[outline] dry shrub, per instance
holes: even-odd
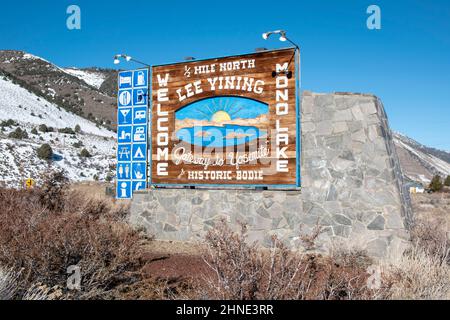
[[[387,262],[383,268],[383,275],[385,282],[389,283],[389,289],[386,298],[393,299],[429,300],[442,299],[450,299],[450,266],[446,263],[437,255],[433,255],[422,247],[416,245],[404,254]]]
[[[48,176],[42,188],[25,191],[8,190],[4,189],[0,190],[0,265],[17,270],[21,270],[20,283],[21,287],[17,296],[23,296],[26,290],[36,283],[41,283],[50,288],[57,287],[63,288],[65,298],[92,299],[97,298],[115,298],[115,288],[121,285],[140,281],[139,269],[143,266],[141,244],[143,237],[136,231],[121,221],[120,217],[115,216],[116,212],[108,204],[98,200],[87,199],[77,194],[64,192],[65,179],[57,174]],[[77,265],[81,271],[81,291],[70,291],[66,290],[67,268],[72,265]]]
[[[325,232],[325,229],[320,224],[320,219],[318,219],[314,228],[311,233],[302,233],[300,236],[300,240],[303,246],[306,251],[312,251],[316,249],[316,243],[318,238],[321,234]]]
[[[240,233],[234,233],[223,220],[217,227],[209,231],[206,237],[208,248],[204,259],[213,272],[211,276],[207,277],[203,289],[204,297],[215,299],[262,299],[266,300],[275,299],[322,299],[331,300],[354,299],[372,299],[376,293],[367,288],[367,280],[369,275],[366,271],[367,267],[372,262],[366,256],[363,260],[360,253],[340,252],[338,256],[325,257],[315,254],[303,254],[289,250],[284,244],[274,236],[272,240],[272,247],[269,251],[260,249],[255,243],[249,245],[246,240],[246,228],[242,227]]]
[[[433,259],[437,259],[450,265],[450,242],[448,238],[446,230],[443,227],[439,222],[435,222],[423,220],[418,220],[412,229],[411,234],[411,239],[414,247],[419,248],[423,251],[429,255],[433,256]]]
[[[51,210],[57,211],[62,210],[65,202],[64,195],[64,190],[66,190],[69,179],[66,176],[64,171],[47,171],[42,174],[40,178],[43,182],[41,187],[35,190],[36,195],[39,197],[39,201],[41,205]]]
[[[206,241],[208,245],[208,255],[205,259],[206,264],[213,270],[216,276],[215,279],[206,279],[216,298],[223,299],[230,299],[247,300],[256,299],[258,294],[261,290],[260,286],[263,274],[263,257],[257,248],[256,243],[250,245],[246,243],[246,227],[242,224],[240,233],[233,233],[223,220],[220,226],[210,231],[206,236]]]
[[[392,299],[411,299],[416,300],[445,299],[450,299],[450,248],[448,239],[445,230],[436,222],[424,220],[418,220],[411,231],[411,247],[406,252],[397,255],[384,263],[383,268],[384,269],[383,276],[385,281],[389,286],[387,298]]]
[[[355,250],[342,249],[337,251],[332,251],[329,256],[324,257],[320,265],[321,269],[321,277],[318,277],[317,290],[315,298],[330,300],[360,300],[375,299],[380,296],[380,289],[374,290],[368,288],[368,280],[370,276],[367,270],[373,263],[372,259],[368,257],[366,252]]]

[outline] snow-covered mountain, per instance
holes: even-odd
[[[450,175],[450,153],[448,152],[428,147],[402,134],[395,132],[394,135],[394,141],[404,175],[411,180],[427,184],[429,183],[434,175],[439,175],[445,178],[448,175]]]
[[[63,68],[52,63],[45,59],[22,51],[6,50],[0,50],[0,71],[12,81],[43,99],[53,103],[64,109],[94,122],[108,127],[113,130],[116,117],[116,101],[114,89],[118,72],[111,70],[93,68],[82,69],[70,68]]]
[[[27,178],[39,179],[40,174],[49,167],[64,169],[72,181],[95,180],[108,180],[114,176],[115,156],[115,133],[93,122],[66,110],[55,104],[40,97],[15,83],[4,74],[0,79],[0,184],[12,187],[21,187]],[[40,160],[37,155],[37,148],[46,143],[53,148],[54,156],[52,161]],[[18,128],[26,132],[26,136],[21,138],[14,138],[9,135]],[[74,130],[77,125],[81,129],[76,133],[68,133],[59,132],[58,129],[70,128]],[[80,155],[82,149],[86,149],[92,156],[87,158]],[[49,130],[42,130],[45,126]],[[71,131],[66,129],[65,132]]]

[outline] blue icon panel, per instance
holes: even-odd
[[[116,197],[119,199],[131,199],[132,197],[132,182],[130,181],[117,180],[117,184]]]
[[[118,125],[128,125],[132,124],[133,113],[133,109],[131,108],[122,108],[118,109]]]
[[[134,107],[133,110],[133,124],[147,124],[148,112],[148,111],[147,107]]]
[[[118,95],[118,106],[119,108],[124,107],[130,107],[132,106],[133,98],[133,90],[119,90]]]
[[[132,161],[146,161],[147,157],[147,146],[144,142],[143,144],[134,143],[132,146]]]
[[[118,85],[119,89],[121,89],[132,88],[133,84],[133,72],[131,71],[123,71],[125,72],[120,72],[118,78]]]
[[[134,71],[133,76],[133,85],[135,88],[140,87],[148,88],[148,70],[144,69],[141,70],[138,70]]]
[[[133,89],[133,105],[136,106],[147,106],[148,100],[148,93],[147,89],[143,88],[145,89]]]
[[[117,137],[118,143],[130,143],[132,140],[132,128],[134,128],[130,125],[128,126],[118,126],[117,133]]]
[[[150,99],[149,94],[149,69],[137,69],[139,70],[124,71],[119,73],[118,78],[118,94],[117,101],[118,105],[117,116],[117,144],[116,193],[117,199],[131,199],[134,191],[143,190],[147,188],[147,178],[148,174],[147,170],[148,150],[148,124],[149,118],[148,104]]]
[[[144,162],[133,162],[132,165],[132,179],[135,180],[146,180],[147,176],[146,170],[147,171],[146,163]]]
[[[118,162],[117,165],[117,179],[122,180],[131,180],[132,178],[132,163],[130,162]]]
[[[146,181],[144,180],[140,181],[133,181],[132,184],[132,190],[134,191],[145,190],[146,188]]]
[[[119,162],[126,161],[131,161],[133,153],[132,146],[131,144],[119,144],[117,148],[117,159]]]
[[[133,126],[133,134],[132,141],[140,143],[148,141],[147,140],[147,126],[145,125],[135,125],[137,126]]]

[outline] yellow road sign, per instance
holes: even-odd
[[[34,180],[30,178],[29,177],[26,181],[26,187],[28,188],[32,188],[34,185]]]

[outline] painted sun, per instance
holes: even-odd
[[[222,111],[222,110],[214,113],[211,118],[211,121],[219,123],[221,122],[230,121],[231,119],[230,115],[226,111]]]

